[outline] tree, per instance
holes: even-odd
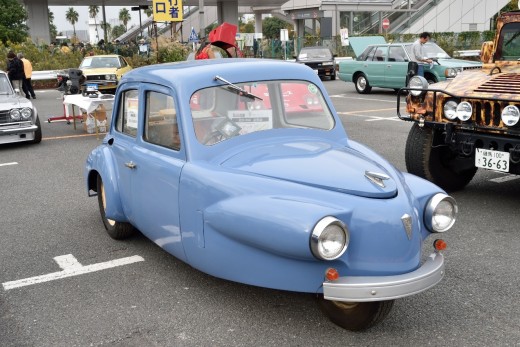
[[[120,36],[124,34],[126,31],[126,27],[125,29],[124,25],[116,25],[118,26],[114,26],[111,31],[111,40],[115,40],[116,39]]]
[[[280,34],[280,29],[287,29],[292,28],[290,24],[278,18],[274,17],[268,17],[263,20],[262,27],[263,36],[270,39],[277,38],[279,38]]]
[[[52,43],[55,39],[57,35],[57,28],[54,24],[53,22],[54,20],[54,16],[53,12],[50,11],[48,7],[49,28],[51,41]]]
[[[69,7],[68,11],[66,13],[66,20],[71,23],[73,27],[74,37],[76,37],[75,24],[78,22],[79,16],[78,12],[72,7]]]
[[[27,13],[24,7],[16,0],[0,0],[0,8],[2,9],[0,12],[0,41],[5,44],[9,41],[16,43],[24,42],[28,35],[28,27],[25,23],[27,19]]]
[[[104,33],[105,33],[107,38],[110,38],[111,36],[111,31],[112,31],[110,23],[106,23],[102,21],[101,24],[100,22],[102,29],[103,27]]]
[[[90,18],[93,18],[95,23],[96,38],[96,42],[100,41],[99,40],[99,37],[97,21],[97,15],[99,12],[99,6],[91,5],[92,6],[88,6],[88,10]]]
[[[128,22],[131,20],[131,16],[129,11],[125,8],[124,8],[119,11],[119,19],[125,27],[125,31],[127,31],[128,28],[127,27]]]

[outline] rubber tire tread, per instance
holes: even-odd
[[[362,331],[368,329],[384,320],[390,312],[395,300],[367,302],[361,302],[359,303],[351,309],[346,310],[339,307],[332,301],[324,299],[322,295],[318,295],[318,304],[322,312],[335,324],[349,331]]]
[[[447,191],[454,191],[462,189],[471,181],[477,171],[477,167],[461,172],[456,172],[443,164],[441,160],[442,151],[442,147],[436,148],[432,147],[434,135],[433,129],[421,127],[416,123],[414,123],[408,135],[405,150],[405,157],[406,167],[408,172],[428,180],[434,183]]]
[[[120,240],[128,238],[136,233],[136,229],[129,223],[116,221],[114,225],[110,225],[105,215],[105,210],[103,204],[101,191],[101,187],[103,183],[100,175],[98,175],[97,180],[97,189],[98,203],[100,211],[102,221],[105,227],[107,233],[112,239]]]

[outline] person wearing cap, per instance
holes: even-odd
[[[22,89],[25,94],[25,96],[28,100],[32,96],[33,99],[36,99],[35,93],[32,84],[32,80],[31,82],[33,68],[31,63],[28,59],[24,58],[24,57],[23,53],[18,53],[17,56],[22,62],[23,64],[24,75],[25,77],[23,80],[22,85]]]
[[[7,55],[8,62],[7,65],[7,71],[9,79],[14,89],[19,91],[22,89],[22,85],[24,77],[24,73],[23,64],[21,60],[17,58],[17,57],[13,51],[9,51]]]

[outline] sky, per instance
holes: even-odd
[[[62,31],[73,30],[73,26],[65,19],[65,15],[70,6],[49,6],[49,8],[54,15],[54,25],[56,25],[58,32]],[[79,15],[78,23],[75,24],[77,30],[87,30],[89,17],[88,6],[73,6]],[[113,19],[119,20],[119,11],[125,7],[115,6],[105,6],[106,16],[108,24]],[[128,24],[128,27],[139,24],[139,12],[135,11],[131,11],[130,6],[127,6],[131,16],[131,20]],[[102,20],[102,9],[100,6],[100,11],[97,16],[98,22]],[[141,16],[142,20],[148,17],[141,11]]]

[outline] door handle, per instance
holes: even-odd
[[[392,66],[393,65],[388,65],[386,66],[390,68]]]
[[[137,166],[136,164],[131,161],[124,164],[127,167],[131,169],[135,169]]]

